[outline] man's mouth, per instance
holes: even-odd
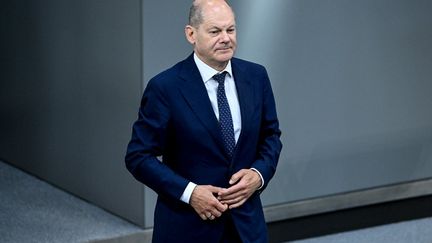
[[[220,51],[224,51],[229,50],[232,48],[230,47],[225,47],[221,48],[218,48],[215,50]]]

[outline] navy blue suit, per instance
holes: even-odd
[[[134,123],[132,137],[127,149],[126,166],[136,179],[153,189],[158,195],[155,212],[153,242],[218,242],[223,232],[227,215],[231,217],[243,242],[267,242],[267,232],[259,192],[254,193],[241,207],[227,211],[223,216],[214,220],[202,220],[191,206],[181,201],[180,198],[189,181],[202,185],[210,185],[227,188],[230,177],[239,170],[253,167],[260,171],[265,182],[264,189],[274,174],[281,149],[280,134],[274,99],[267,73],[263,66],[235,58],[231,60],[232,70],[236,85],[242,118],[242,129],[231,161],[225,151],[221,133],[204,84],[192,55],[189,57],[151,79],[144,92],[140,107],[138,120]],[[156,158],[162,155],[163,163]]]

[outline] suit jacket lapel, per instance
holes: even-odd
[[[246,71],[236,62],[234,58],[231,60],[233,74],[236,85],[237,92],[239,101],[241,115],[241,119],[242,127],[240,136],[236,146],[241,146],[243,134],[248,130],[247,128],[249,124],[250,120],[250,116],[255,112],[257,112],[253,110],[253,105],[256,101],[254,99],[254,95],[253,88],[251,82],[251,78]]]
[[[219,146],[222,151],[225,151],[217,119],[215,115],[203,81],[194,61],[193,60],[193,53],[185,60],[183,65],[180,71],[179,76],[185,81],[184,84],[179,87],[180,91],[192,110],[193,110],[195,114],[214,139]]]

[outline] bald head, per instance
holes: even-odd
[[[222,9],[231,11],[233,14],[233,12],[230,6],[227,2],[226,0],[194,0],[191,7],[190,6],[189,19],[189,25],[190,25],[196,28],[203,23],[203,19],[204,19],[207,11],[217,11]]]

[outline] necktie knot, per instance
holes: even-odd
[[[223,85],[225,80],[225,77],[227,73],[225,70],[224,72],[214,75],[213,78],[215,80],[220,84],[218,85]]]

